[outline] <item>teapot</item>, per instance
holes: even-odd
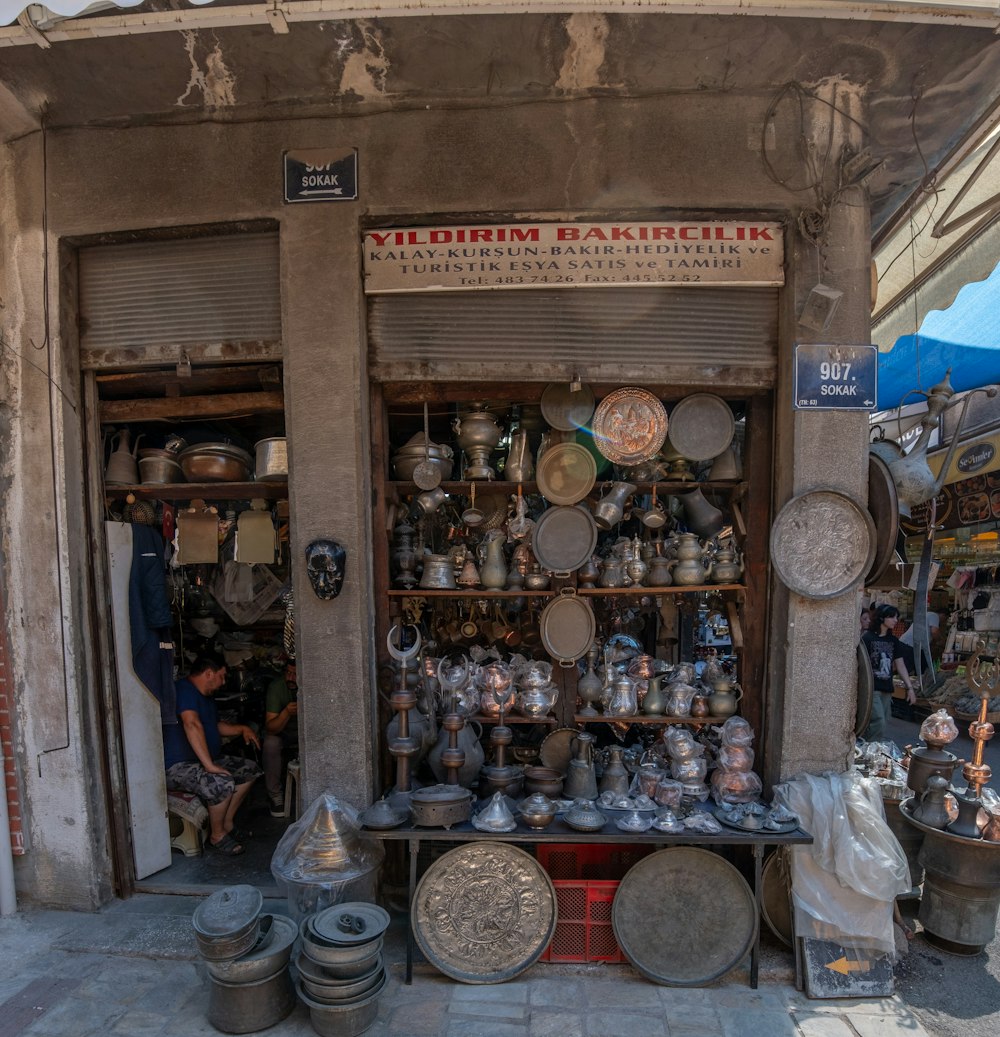
[[[730,541],[727,546],[719,548],[710,567],[709,579],[713,582],[726,584],[738,582],[742,576],[744,569],[743,559],[739,557],[735,548]]]
[[[952,814],[949,809],[948,800],[950,796],[949,783],[943,776],[935,774],[928,778],[925,789],[921,796],[919,804],[913,809],[913,817],[925,825],[929,827],[943,830],[952,820]]]
[[[976,392],[985,392],[989,398],[997,397],[1000,387],[992,384],[965,393],[963,407],[957,424],[952,434],[951,443],[936,478],[926,460],[931,435],[939,427],[941,415],[958,402],[952,399],[955,391],[950,382],[951,368],[948,368],[943,380],[931,388],[928,393],[917,393],[927,397],[927,410],[920,423],[921,431],[917,441],[909,452],[888,461],[889,470],[896,487],[900,515],[909,519],[912,507],[931,499],[940,492],[958,446],[970,402]]]
[[[697,534],[688,532],[676,535],[676,547],[677,559],[671,574],[675,585],[700,585],[707,582],[709,571],[704,562],[709,550],[701,544]]]

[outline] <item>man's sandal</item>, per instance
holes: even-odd
[[[245,853],[245,848],[233,838],[231,834],[227,833],[218,842],[214,842],[209,839],[208,845],[215,850],[229,856],[237,856]]]

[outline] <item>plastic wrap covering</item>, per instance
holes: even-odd
[[[835,941],[852,950],[895,955],[892,915],[894,898],[912,888],[905,854],[885,821],[880,790],[874,780],[849,772],[819,776],[804,775],[775,787],[775,800],[798,816],[803,829],[814,835],[813,845],[792,847],[792,890],[797,935]]]
[[[384,856],[381,844],[363,835],[356,811],[327,791],[310,804],[301,818],[290,826],[279,841],[271,860],[271,871],[278,885],[286,894],[291,915],[297,920],[330,906],[347,901],[374,901],[375,878]]]
[[[754,771],[726,770],[720,768],[713,772],[711,783],[713,800],[718,804],[734,804],[747,803],[757,798],[762,792],[762,781]]]
[[[703,746],[696,742],[690,731],[679,726],[669,726],[663,735],[669,757],[674,761],[686,760],[703,755],[705,750]]]
[[[927,717],[920,726],[920,738],[928,745],[936,744],[941,745],[947,744],[955,740],[958,736],[959,732],[954,720],[946,709],[940,709]]]
[[[703,782],[707,772],[707,762],[704,756],[675,761],[672,765],[672,777],[683,784],[694,784]]]
[[[739,716],[732,716],[725,721],[721,728],[721,745],[737,748],[748,748],[752,746],[754,738],[754,732],[748,721]]]

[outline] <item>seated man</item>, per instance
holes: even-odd
[[[297,674],[295,660],[288,660],[283,675],[270,682],[266,691],[265,722],[262,761],[271,815],[277,817],[284,817],[284,802],[281,784],[283,747],[298,747],[297,720]]]
[[[209,845],[228,855],[238,855],[246,852],[234,832],[236,812],[262,771],[254,761],[238,757],[221,755],[223,736],[242,736],[245,743],[260,747],[259,738],[248,725],[219,722],[212,695],[225,684],[226,664],[219,658],[204,655],[196,660],[186,677],[176,682],[178,724],[163,726],[164,752],[168,789],[185,791],[199,796],[206,803],[210,824]]]

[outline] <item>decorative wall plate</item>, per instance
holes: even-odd
[[[723,453],[731,443],[735,432],[735,422],[732,411],[726,401],[716,395],[705,393],[698,393],[686,397],[676,404],[670,413],[670,443],[682,457],[692,461],[701,461],[713,459]]]
[[[822,488],[803,493],[789,501],[781,510],[772,525],[770,543],[772,562],[782,582],[791,590],[805,597],[819,599],[835,597],[857,586],[871,569],[875,551],[875,528],[868,511],[844,493],[832,489]]]
[[[446,976],[465,983],[488,984],[506,982],[532,965],[542,954],[554,934],[557,914],[555,891],[550,877],[532,856],[516,847],[502,842],[484,841],[461,846],[444,854],[430,865],[417,886],[411,910],[411,929],[425,957]]]
[[[612,392],[601,401],[594,414],[593,428],[594,440],[601,453],[616,465],[633,465],[650,460],[660,451],[667,434],[667,415],[663,404],[645,389],[634,387],[623,387]]]

